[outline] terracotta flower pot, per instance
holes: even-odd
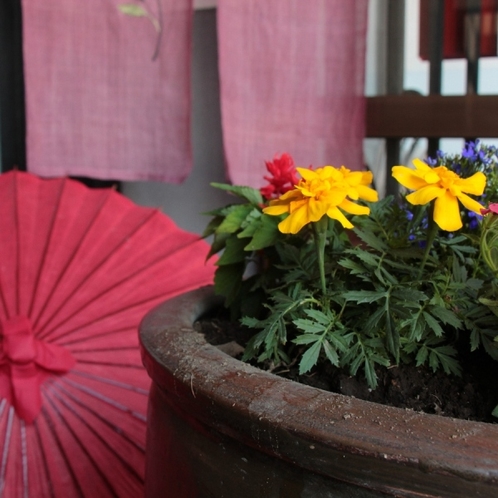
[[[209,344],[192,327],[193,321],[217,303],[210,288],[205,288],[169,301],[148,314],[143,321],[140,333],[143,361],[153,381],[149,402],[146,472],[146,496],[183,498],[200,497],[252,498],[263,497],[342,497],[346,498],[389,496],[416,497],[498,497],[498,426],[446,418],[371,403],[291,382],[242,363]]]

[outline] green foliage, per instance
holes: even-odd
[[[213,218],[203,235],[213,237],[211,255],[221,252],[215,279],[215,290],[223,295],[235,318],[244,315],[241,322],[257,331],[245,349],[243,359],[266,363],[270,368],[298,363],[301,375],[312,371],[319,362],[326,361],[355,375],[361,372],[372,389],[377,387],[377,369],[412,361],[418,366],[426,365],[434,371],[440,369],[451,375],[461,375],[457,344],[465,339],[471,352],[481,346],[498,361],[498,287],[495,277],[480,256],[481,225],[464,216],[465,228],[454,235],[440,230],[427,250],[429,215],[428,206],[412,206],[390,197],[369,205],[371,216],[356,216],[351,219],[355,229],[346,230],[333,220],[328,220],[324,267],[326,280],[325,294],[321,290],[316,248],[311,227],[306,225],[295,237],[278,232],[279,217],[265,215],[262,211],[264,202],[259,191],[246,187],[212,184],[239,197],[243,201],[209,213]],[[465,178],[482,169],[488,176],[487,197],[498,199],[498,176],[488,163],[496,154],[482,147],[470,150],[483,158],[472,160],[464,156],[438,157],[439,163],[465,171]]]

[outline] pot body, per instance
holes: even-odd
[[[140,336],[143,361],[153,381],[149,401],[146,459],[146,497],[203,498],[278,498],[344,498],[393,496],[410,497],[498,497],[498,426],[451,419],[374,404],[291,382],[237,361],[206,342],[192,327],[193,321],[217,303],[209,287],[172,299],[149,313],[142,322]]]

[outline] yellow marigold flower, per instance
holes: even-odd
[[[413,162],[416,170],[403,166],[393,166],[392,175],[400,184],[409,189],[415,191],[405,197],[413,205],[424,205],[435,199],[434,208],[434,220],[441,229],[448,231],[454,231],[463,227],[460,212],[459,201],[470,211],[480,214],[482,207],[479,203],[465,194],[482,195],[486,184],[486,177],[482,172],[478,172],[468,178],[461,178],[454,172],[443,166],[433,168],[417,158]]]
[[[348,192],[348,198],[355,200],[362,199],[371,202],[376,202],[378,199],[378,193],[373,189],[369,187],[373,180],[373,175],[370,171],[366,172],[356,171],[351,171],[342,165],[339,171],[343,175],[343,179],[349,187]]]
[[[265,214],[273,215],[290,214],[279,225],[279,230],[284,233],[298,233],[302,227],[311,222],[316,222],[326,215],[338,221],[346,228],[354,228],[342,211],[355,215],[369,214],[370,211],[368,207],[357,205],[347,198],[348,196],[354,200],[361,199],[377,199],[377,194],[374,190],[367,187],[371,174],[351,172],[346,168],[338,169],[332,166],[326,166],[315,170],[297,168],[302,178],[293,190],[289,191],[276,200],[271,201],[269,206],[262,210]]]

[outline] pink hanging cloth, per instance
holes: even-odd
[[[27,162],[29,171],[42,176],[56,176],[69,175],[118,180],[153,180],[178,183],[185,179],[191,168],[190,117],[190,80],[192,0],[54,0],[50,1],[22,0],[24,61],[27,129]]]
[[[228,173],[232,183],[261,187],[266,170],[264,161],[286,152],[291,154],[298,166],[342,165],[354,170],[363,169],[362,141],[364,137],[364,81],[365,47],[368,0],[218,0],[218,35],[223,137]]]

